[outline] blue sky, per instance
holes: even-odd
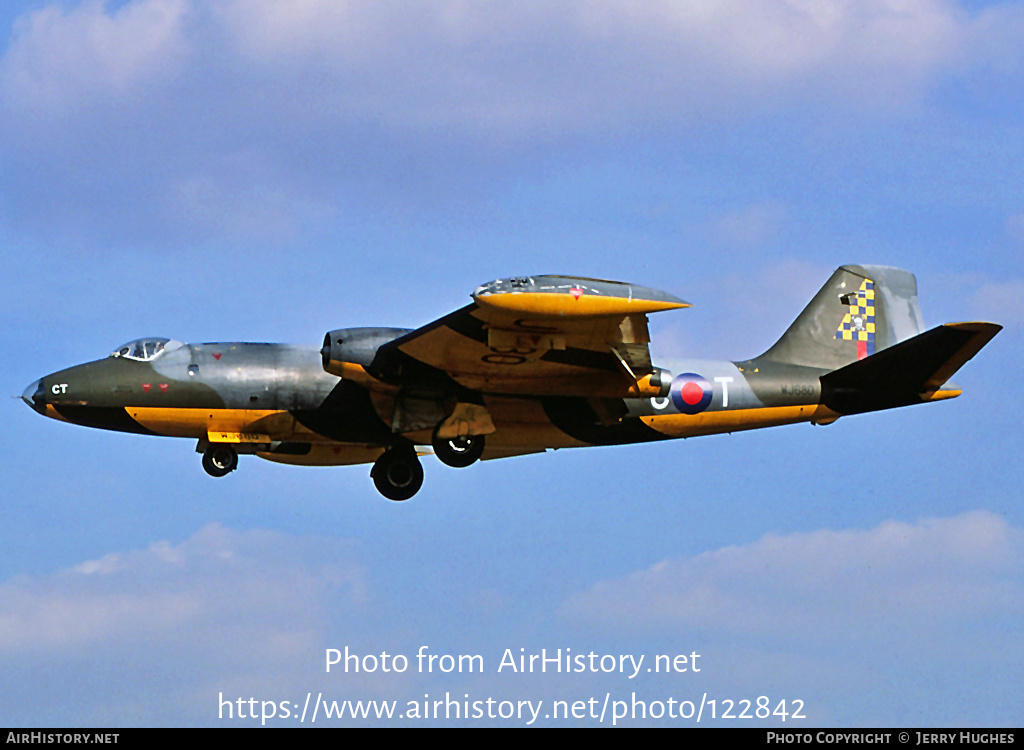
[[[217,696],[302,704],[303,698],[405,700],[470,695],[472,700],[695,700],[803,700],[806,725],[1021,725],[1024,516],[1019,485],[1024,254],[1024,14],[1022,4],[929,0],[726,2],[341,2],[324,0],[7,2],[0,13],[0,326],[9,396],[43,374],[104,355],[135,336],[319,343],[325,330],[356,325],[420,326],[464,304],[477,284],[510,274],[563,273],[626,280],[678,294],[695,308],[651,317],[654,357],[746,358],[766,349],[840,263],[899,265],[916,273],[926,322],[991,319],[1006,329],[956,376],[965,394],[953,402],[844,419],[826,428],[805,425],[654,445],[563,451],[449,470],[428,457],[424,489],[408,504],[387,503],[374,492],[366,467],[300,469],[247,460],[224,481],[206,477],[190,442],[91,431],[38,418],[18,400],[6,399],[0,538],[0,725],[220,725]],[[505,648],[644,655],[701,653],[701,671],[667,675],[496,673]],[[347,647],[362,654],[481,654],[484,674],[325,674],[324,649]]]

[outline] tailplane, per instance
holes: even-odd
[[[954,397],[960,394],[960,389],[948,383],[949,378],[1001,330],[1001,326],[991,323],[973,322],[941,325],[865,359],[855,362],[821,377],[823,403],[834,411],[845,414],[859,413]]]

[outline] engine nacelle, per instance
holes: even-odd
[[[629,386],[625,395],[629,398],[663,398],[669,395],[672,381],[672,375],[670,371],[659,367],[653,367],[653,371],[648,375],[641,378]]]
[[[650,377],[650,387],[657,391],[657,397],[664,398],[669,394],[673,378],[672,374],[669,370],[655,366]]]
[[[414,329],[373,327],[375,328],[348,328],[331,331],[326,334],[321,351],[324,369],[329,372],[340,374],[344,363],[354,364],[366,368],[373,360],[379,347],[412,331]]]

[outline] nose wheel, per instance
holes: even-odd
[[[371,477],[378,491],[386,498],[396,501],[404,501],[416,494],[422,485],[424,476],[422,466],[412,446],[397,446],[388,450],[377,459],[371,471]]]
[[[235,449],[229,445],[211,445],[203,454],[202,464],[205,471],[213,477],[223,477],[237,468],[238,455]]]

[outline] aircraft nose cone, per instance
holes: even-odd
[[[42,387],[42,379],[32,382],[27,388],[26,388],[21,397],[25,403],[36,411],[42,413],[45,409],[45,393]]]

